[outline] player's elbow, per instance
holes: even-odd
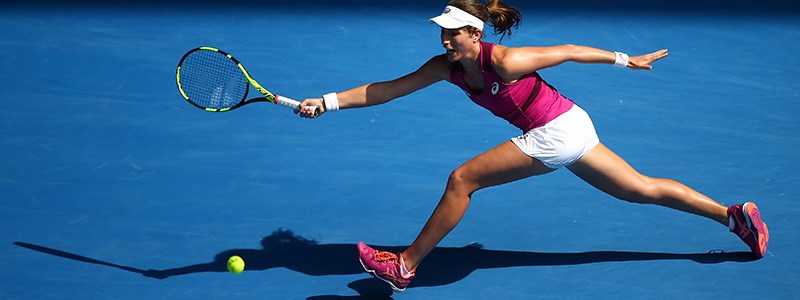
[[[583,48],[580,46],[572,44],[565,44],[558,47],[559,51],[567,61],[573,61],[580,57],[583,52]]]
[[[578,52],[580,48],[578,45],[572,44],[564,44],[560,46],[559,46],[563,52]]]
[[[370,84],[366,87],[366,101],[368,106],[373,105],[377,105],[385,103],[390,101],[396,97],[393,96],[390,88],[392,86],[387,82],[378,82]]]

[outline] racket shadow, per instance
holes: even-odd
[[[226,264],[229,257],[233,255],[241,256],[246,263],[246,272],[262,271],[273,268],[284,268],[313,276],[342,275],[360,274],[365,272],[357,261],[356,244],[323,244],[294,234],[291,230],[279,229],[261,240],[262,249],[232,249],[218,253],[212,261],[166,269],[142,269],[99,260],[55,249],[23,242],[14,242],[18,246],[43,253],[77,261],[117,268],[152,278],[160,279],[196,273],[213,272],[227,272]],[[498,250],[484,249],[482,245],[474,243],[461,247],[439,247],[433,250],[425,260],[410,287],[427,287],[447,285],[460,281],[476,270],[530,266],[548,266],[575,265],[608,262],[687,260],[702,264],[714,264],[726,262],[749,262],[757,259],[749,252],[716,252],[689,254],[617,251],[597,251],[574,253],[554,253]],[[389,297],[392,293],[391,289],[376,280],[368,278],[352,282],[348,286],[364,297]],[[407,246],[376,246],[374,248],[395,252],[402,252]],[[342,299],[342,296],[316,296],[309,299]]]

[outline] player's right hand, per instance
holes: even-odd
[[[295,110],[294,112],[303,118],[312,118],[310,119],[316,118],[322,115],[325,111],[325,109],[322,98],[308,98],[303,101],[300,104],[299,110]]]

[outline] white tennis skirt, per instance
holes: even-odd
[[[588,114],[580,106],[574,105],[571,109],[541,127],[534,128],[520,136],[510,139],[514,144],[527,155],[541,161],[547,167],[555,169],[575,163],[592,149],[600,143],[594,126]]]

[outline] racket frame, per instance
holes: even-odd
[[[224,51],[214,47],[205,46],[201,46],[188,51],[180,60],[176,72],[176,81],[179,91],[184,99],[193,105],[208,112],[224,112],[229,111],[250,103],[257,102],[269,102],[297,110],[301,102],[290,98],[274,94],[265,88],[255,80],[238,60],[230,54]],[[190,55],[197,51],[213,51],[222,54],[235,63],[244,76],[248,83],[244,96],[238,103],[232,106],[223,108],[211,108],[202,106],[192,101],[183,88],[181,81],[181,70],[184,60]],[[264,97],[258,97],[245,100],[249,92],[249,86],[252,86],[261,93]]]

